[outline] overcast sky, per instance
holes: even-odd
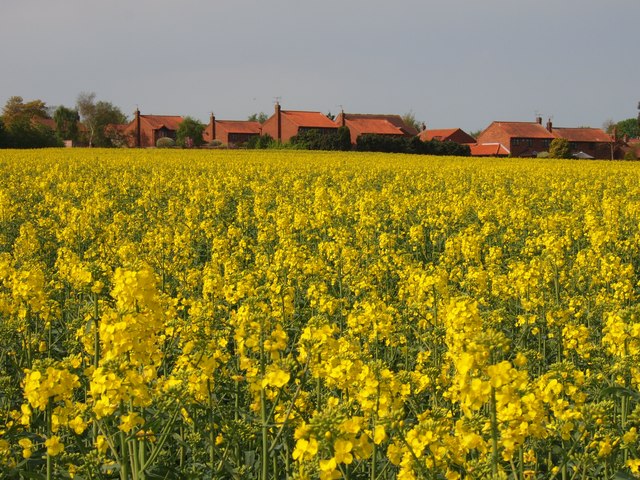
[[[482,129],[494,120],[533,121],[536,113],[553,119],[555,126],[601,126],[607,119],[619,120],[636,116],[640,92],[640,0],[170,0],[2,0],[0,15],[0,104],[15,94],[27,100],[40,98],[50,105],[74,106],[78,93],[89,90],[120,107],[130,118],[137,105],[144,114],[190,115],[207,122],[210,110],[220,119],[244,119],[253,112],[273,113],[274,97],[281,97],[282,109],[339,112],[341,105],[351,113],[405,113],[411,111],[431,128],[460,127],[469,131]]]

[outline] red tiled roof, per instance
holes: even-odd
[[[282,110],[281,112],[282,116],[287,118],[290,122],[299,127],[312,128],[337,128],[337,125],[325,115],[319,112],[298,111]]]
[[[365,120],[385,120],[395,127],[401,130],[401,132],[408,136],[414,136],[418,135],[418,131],[412,126],[406,124],[400,115],[392,114],[366,114],[340,113],[336,119],[336,123],[340,124],[340,122],[343,114],[345,119],[351,121],[364,119]]]
[[[425,130],[421,132],[419,136],[422,141],[429,141],[434,139],[439,140],[443,140],[455,133],[458,129],[436,129],[434,130]]]
[[[553,131],[558,137],[563,138],[571,142],[578,142],[610,143],[613,139],[602,130],[598,128],[559,128],[553,127]]]
[[[516,138],[529,138],[552,139],[557,136],[550,132],[542,125],[536,122],[501,122],[493,122],[492,125],[501,128],[509,137]]]
[[[145,122],[153,130],[157,130],[163,128],[163,127],[169,130],[177,130],[179,126],[183,121],[183,117],[179,116],[170,116],[148,115],[140,115],[141,123]]]
[[[404,135],[404,133],[399,127],[395,126],[385,119],[373,118],[360,118],[352,119],[346,118],[346,126],[356,131],[360,135],[370,134],[387,135]]]
[[[216,120],[216,125],[224,128],[227,132],[232,133],[238,133],[257,134],[261,133],[262,126],[259,122],[249,121],[240,121],[220,120]]]
[[[492,144],[474,144],[470,145],[471,153],[472,156],[504,156],[510,154],[509,150],[501,144],[497,143]]]

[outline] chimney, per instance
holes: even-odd
[[[280,105],[278,101],[276,101],[275,105],[276,127],[276,132],[277,132],[276,136],[276,140],[280,142],[281,142],[282,138],[281,114],[281,109]]]
[[[536,123],[540,125],[542,125],[543,118],[541,116],[537,116],[536,119]]]
[[[551,119],[548,119],[546,127],[549,132],[551,133],[553,129],[553,125]]]
[[[341,126],[344,127],[346,126],[346,121],[345,114],[343,109],[341,109]]]
[[[211,131],[211,141],[216,140],[216,134],[215,117],[213,112],[212,111],[210,115]]]
[[[135,127],[135,147],[141,147],[141,129],[140,112],[138,108],[137,107],[134,113]]]
[[[426,131],[426,124],[423,122],[421,125],[421,131]]]

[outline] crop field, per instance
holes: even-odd
[[[448,479],[640,479],[640,303],[640,165],[633,163],[416,157],[404,155],[278,151],[87,150],[0,151],[0,478],[67,479]]]

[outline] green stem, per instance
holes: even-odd
[[[52,427],[52,403],[51,399],[49,399],[46,410],[47,418],[47,438],[51,439]],[[51,455],[47,451],[46,458],[46,480],[51,480],[53,471],[53,459]]]
[[[128,455],[129,455],[131,471],[133,479],[138,479],[139,468],[137,455],[136,440],[132,439],[133,440],[127,441]]]
[[[93,365],[96,370],[99,367],[100,353],[100,347],[99,324],[99,298],[97,292],[94,296],[94,316],[93,320],[94,324],[94,352]],[[94,445],[98,435],[98,427],[95,419],[92,426],[92,439]]]
[[[209,458],[211,466],[212,471],[214,471],[215,451],[214,421],[213,414],[213,404],[211,388],[210,381],[207,379],[208,398],[209,406],[209,416],[210,414],[209,423]]]
[[[168,422],[165,424],[158,440],[154,445],[150,453],[149,457],[146,461],[142,468],[143,471],[148,469],[155,461],[163,447],[169,435],[170,431],[172,427],[175,422],[180,410],[179,405],[175,410]]]
[[[123,431],[119,431],[119,435],[120,449],[121,453],[120,468],[121,466],[120,475],[122,480],[129,480],[129,461],[127,448],[127,444],[124,433]]]
[[[262,459],[261,457],[262,471],[261,480],[266,480],[268,475],[268,438],[267,419],[266,398],[264,386],[261,385],[260,396],[261,423],[262,443]],[[264,320],[262,318],[260,328],[260,356],[261,378],[264,379],[266,368],[266,363],[264,347],[265,338],[264,325]]]
[[[490,415],[491,413],[491,432],[492,448],[491,459],[492,473],[495,478],[498,472],[498,436],[497,413],[495,393],[495,389],[493,386],[491,389]]]
[[[146,447],[144,437],[136,442],[138,442],[138,457],[140,468],[139,476],[139,480],[145,480],[146,478],[145,469],[144,469],[146,453]]]

